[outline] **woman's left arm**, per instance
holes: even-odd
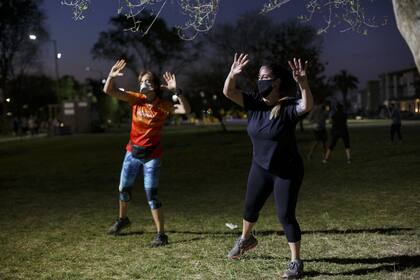
[[[292,70],[294,80],[298,83],[301,93],[302,97],[301,106],[302,114],[306,113],[312,110],[313,106],[313,97],[308,83],[307,76],[306,74],[308,65],[308,61],[305,61],[305,65],[303,66],[300,58],[298,59],[294,58],[293,61],[288,61],[289,65]]]
[[[178,100],[180,104],[176,104],[174,105],[175,109],[173,112],[175,114],[188,114],[191,112],[191,108],[189,103],[186,97],[182,95],[177,95]]]
[[[162,86],[175,94],[176,94],[178,100],[180,104],[176,104],[174,105],[174,109],[172,113],[177,114],[188,114],[191,112],[191,108],[189,103],[187,99],[181,94],[181,90],[177,89],[176,80],[175,74],[169,73],[171,72],[166,72],[163,76],[164,79],[167,84],[168,85]]]

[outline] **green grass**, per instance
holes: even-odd
[[[117,190],[120,169],[128,134],[87,135],[39,139],[2,143],[0,147],[0,279],[279,279],[289,256],[286,240],[276,218],[273,197],[268,200],[262,212],[255,233],[259,241],[258,248],[238,261],[228,261],[226,255],[240,231],[226,228],[226,221],[240,225],[248,170],[251,158],[251,145],[245,131],[240,128],[225,134],[217,132],[218,127],[208,128],[184,129],[167,128],[163,135],[164,157],[159,195],[164,205],[167,231],[170,239],[170,246],[150,250],[148,246],[155,232],[140,180],[136,186],[129,214],[133,224],[124,236],[109,237],[104,233],[117,216]],[[297,214],[303,231],[302,250],[307,278],[324,279],[420,279],[420,126],[410,126],[403,129],[405,139],[402,145],[391,145],[388,140],[388,129],[384,127],[362,127],[350,129],[354,161],[351,165],[346,164],[341,141],[328,165],[321,164],[319,160],[305,161],[305,176],[299,199]],[[297,134],[302,153],[308,150],[312,136],[309,131]]]

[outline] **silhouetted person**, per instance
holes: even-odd
[[[392,121],[390,131],[390,138],[392,143],[394,143],[394,139],[396,133],[399,140],[400,141],[402,141],[401,128],[401,116],[399,108],[394,104],[392,102],[390,106],[388,109],[388,114]]]
[[[342,104],[338,103],[336,106],[336,110],[332,112],[331,119],[332,123],[331,136],[331,141],[324,158],[323,163],[327,163],[336,144],[338,139],[342,138],[344,143],[347,159],[347,163],[351,163],[351,157],[350,142],[347,124],[347,115]]]
[[[34,117],[31,115],[28,120],[28,129],[31,136],[32,134],[32,137],[35,133],[36,128],[34,127],[36,127],[36,123]]]
[[[21,124],[21,122],[19,118],[15,117],[13,119],[13,130],[14,136],[18,136]]]

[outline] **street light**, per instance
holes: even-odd
[[[60,59],[62,55],[61,53],[58,53],[57,48],[57,44],[56,40],[48,40],[48,41],[53,43],[54,53],[55,70],[55,74],[57,83],[57,89],[58,87],[59,76],[58,65],[58,59]],[[30,34],[29,37],[30,40],[37,40],[37,36],[34,34]]]
[[[56,87],[56,93],[58,97],[59,95],[60,90],[59,81],[59,76],[58,63],[58,59],[60,59],[62,55],[62,54],[57,52],[57,44],[56,40],[48,40],[48,41],[53,43],[53,47],[54,53],[53,55],[54,59],[55,69]],[[34,34],[29,34],[29,39],[32,40],[37,40],[37,36]],[[51,121],[52,119],[51,112],[51,108],[54,108],[49,106],[49,115],[48,117]]]

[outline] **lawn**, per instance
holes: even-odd
[[[121,165],[128,133],[84,135],[27,140],[1,143],[0,148],[0,279],[279,279],[288,260],[289,252],[283,231],[277,220],[272,196],[266,203],[255,231],[259,244],[256,249],[237,261],[230,261],[225,256],[240,232],[226,227],[226,222],[240,225],[248,170],[251,158],[251,144],[243,127],[231,128],[227,134],[219,132],[218,127],[185,129],[167,128],[163,135],[164,155],[159,196],[163,203],[170,244],[162,248],[149,248],[154,229],[140,179],[134,190],[129,216],[133,223],[126,233],[117,237],[104,234],[117,216],[117,190]],[[391,145],[388,139],[388,128],[379,126],[352,127],[350,131],[354,159],[352,164],[346,164],[341,141],[328,164],[321,164],[320,151],[312,161],[305,160],[305,176],[299,199],[297,214],[302,230],[302,256],[305,262],[306,279],[420,279],[420,126],[403,127],[404,143]],[[302,154],[308,151],[312,135],[309,130],[297,135]]]

